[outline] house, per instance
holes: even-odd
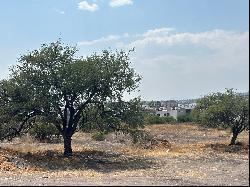
[[[174,100],[168,100],[166,101],[158,101],[142,102],[142,104],[141,105],[144,111],[148,111],[148,113],[154,114],[158,116],[163,117],[171,116],[177,119],[177,117],[186,115],[190,113],[195,108],[196,104],[195,102],[181,102]]]
[[[166,110],[156,111],[156,115],[162,117],[166,117],[171,116],[175,118],[176,120],[178,116],[182,116],[186,115],[186,110],[185,108],[181,108],[175,107],[175,108],[170,109],[172,110]]]

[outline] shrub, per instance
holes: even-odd
[[[92,138],[96,141],[104,141],[105,139],[105,137],[106,133],[104,132],[99,132],[101,131],[93,133]]]
[[[193,122],[193,118],[191,114],[189,114],[182,116],[178,116],[177,119],[178,122],[182,123],[189,122]]]
[[[151,115],[147,117],[147,122],[145,123],[150,124],[160,124],[164,123],[164,119],[158,116]]]
[[[174,117],[170,116],[162,117],[151,114],[147,114],[144,118],[145,122],[145,124],[159,124],[172,123],[176,122],[176,119]]]
[[[29,130],[29,134],[37,140],[40,141],[51,141],[55,138],[58,139],[60,138],[60,134],[56,127],[52,124],[45,122],[38,122]]]
[[[165,123],[172,123],[176,122],[176,119],[175,118],[171,116],[166,116],[168,117],[161,117],[164,119]]]

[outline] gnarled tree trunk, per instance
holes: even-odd
[[[238,134],[233,134],[233,136],[229,145],[235,145],[236,143],[236,141]]]
[[[71,144],[72,140],[71,137],[72,139],[72,135],[65,135],[64,137],[63,135],[64,141],[64,156],[68,157],[71,156],[72,156],[72,148]]]
[[[233,137],[232,135],[231,141],[229,145],[235,145],[236,144],[236,140],[239,133],[237,132],[233,132]]]

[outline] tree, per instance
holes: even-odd
[[[100,55],[94,54],[86,58],[80,57],[75,57],[77,51],[76,47],[65,46],[59,41],[56,42],[49,44],[43,44],[39,50],[35,50],[27,54],[20,57],[19,64],[11,68],[10,78],[7,80],[2,80],[0,84],[0,97],[1,101],[0,118],[0,124],[5,127],[8,127],[8,134],[2,138],[15,136],[30,128],[34,123],[37,117],[42,118],[47,122],[54,125],[61,134],[64,140],[64,155],[68,156],[72,155],[71,139],[73,135],[77,130],[80,122],[82,126],[87,122],[86,113],[92,108],[98,108],[99,113],[103,119],[103,124],[97,124],[106,127],[110,122],[104,124],[104,118],[105,114],[109,113],[109,118],[116,119],[112,124],[113,128],[117,127],[126,121],[127,128],[136,128],[143,124],[135,120],[130,122],[126,120],[130,119],[127,115],[126,119],[117,120],[119,117],[108,105],[120,105],[120,117],[130,110],[130,107],[123,111],[124,107],[138,103],[136,100],[129,102],[122,101],[124,92],[130,92],[134,90],[138,87],[141,78],[130,66],[129,56],[130,52],[118,51],[114,52],[105,50]]]
[[[241,132],[245,130],[249,130],[249,104],[248,97],[243,97],[238,94],[232,89],[227,89],[225,93],[214,93],[210,94],[199,100],[196,107],[193,112],[194,117],[201,123],[214,127],[222,127],[226,128],[230,127],[233,134],[230,145],[235,145],[237,137]]]
[[[155,107],[155,104],[153,100],[149,102],[148,106],[152,108]]]

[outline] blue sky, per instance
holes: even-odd
[[[249,91],[249,0],[243,0],[88,0],[84,1],[78,0],[0,0],[0,77],[6,79],[9,66],[17,63],[17,59],[20,55],[32,50],[39,48],[41,44],[55,41],[60,37],[64,43],[72,45],[78,44],[79,54],[85,56],[97,51],[108,48],[115,49],[128,49],[135,47],[135,51],[131,57],[132,65],[143,77],[139,92],[131,95],[141,95],[143,99],[151,100],[193,98],[215,91],[222,91],[226,88],[234,88],[240,91]]]

